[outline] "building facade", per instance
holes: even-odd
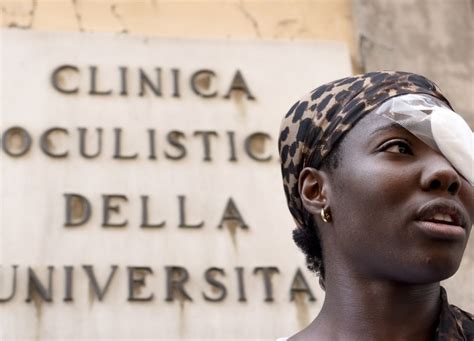
[[[291,240],[292,223],[282,191],[276,143],[280,119],[298,97],[322,83],[351,74],[380,69],[396,69],[420,73],[435,81],[471,126],[474,122],[472,2],[467,0],[435,1],[338,0],[292,1],[76,1],[1,0],[2,38],[1,177],[2,195],[0,257],[0,334],[6,339],[88,339],[92,338],[159,339],[271,339],[292,334],[307,325],[320,309],[324,296],[316,277],[305,269],[303,257]],[[470,241],[458,274],[444,283],[451,302],[469,311],[474,311],[473,275],[474,247]]]

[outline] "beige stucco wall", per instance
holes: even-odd
[[[230,38],[245,39],[253,38],[270,39],[309,39],[343,41],[349,46],[354,62],[355,50],[355,40],[353,35],[352,4],[351,0],[316,0],[238,1],[234,0],[222,1],[211,0],[201,1],[121,0],[116,1],[106,0],[0,0],[1,27],[21,27],[37,30],[60,31],[115,32],[133,34],[141,34],[166,37]]]

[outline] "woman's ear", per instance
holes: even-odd
[[[324,207],[329,206],[327,195],[328,182],[326,174],[322,171],[310,167],[306,167],[300,173],[298,181],[298,186],[300,195],[304,208],[313,215],[318,215]]]

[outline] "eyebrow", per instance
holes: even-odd
[[[399,123],[394,122],[390,122],[390,123],[377,128],[368,135],[371,136],[372,136],[379,133],[383,131],[394,130],[401,130],[405,131],[405,127],[404,129]]]

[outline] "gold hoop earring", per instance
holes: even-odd
[[[329,208],[328,210],[327,213],[323,207],[320,213],[321,219],[326,223],[330,222],[331,220],[331,216],[329,212]]]

